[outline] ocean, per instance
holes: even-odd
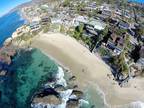
[[[7,71],[8,71],[7,76],[4,77],[5,80],[3,81],[1,80],[0,82],[0,108],[30,108],[31,97],[32,97],[37,90],[41,87],[43,83],[49,80],[54,77],[58,70],[58,65],[48,57],[41,52],[40,50],[34,49],[30,51],[23,50],[18,53],[13,59],[12,64],[8,66],[3,66],[3,69]],[[3,79],[2,78],[1,76],[0,79]]]
[[[14,31],[19,27],[23,25],[25,22],[25,20],[21,18],[21,17],[18,11],[14,11],[14,12],[9,13],[1,17],[0,18],[0,46],[2,46],[2,45],[5,40],[6,39],[11,36]]]
[[[9,65],[3,65],[1,69],[5,70],[8,72],[6,76],[2,77],[0,77],[0,108],[30,108],[31,106],[31,99],[33,96],[42,86],[43,85],[49,81],[53,80],[52,78],[56,77],[54,76],[59,76],[61,80],[57,83],[64,85],[62,86],[67,86],[66,82],[65,82],[67,78],[63,79],[64,77],[64,70],[56,63],[47,56],[43,54],[40,50],[36,49],[31,49],[33,50],[22,50],[18,53],[16,55],[13,59],[11,64]],[[84,91],[84,100],[81,100],[82,104],[80,108],[106,108],[105,103],[103,98],[103,94],[99,91],[95,91],[95,88],[91,87],[88,87],[88,89]],[[65,100],[69,99],[71,92],[72,94],[72,89],[69,89],[62,93],[62,96],[64,100]],[[56,107],[57,108],[65,108],[66,103],[62,103],[62,104]],[[95,98],[91,98],[94,96],[95,94]],[[41,108],[39,105],[37,108]],[[47,107],[50,108],[52,107]]]
[[[144,0],[127,0],[130,1],[140,3],[144,3]]]

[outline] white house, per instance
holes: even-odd
[[[20,27],[12,34],[12,38],[17,38],[15,37],[22,36],[24,33],[28,33],[30,31],[30,27],[26,25],[24,25]]]
[[[86,27],[93,27],[94,30],[99,30],[100,31],[105,29],[106,25],[103,21],[95,19],[90,19],[88,23],[87,24],[88,26]]]
[[[85,23],[83,24],[88,23],[88,17],[84,16],[78,16],[73,19],[73,25],[75,26],[77,26],[81,23]]]
[[[41,26],[38,21],[32,21],[34,22],[30,23],[30,28],[32,32],[35,31],[39,30],[41,27]]]

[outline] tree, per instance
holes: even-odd
[[[81,39],[83,34],[84,24],[80,24],[80,25],[76,27],[74,33],[73,37],[77,39],[78,40],[80,40]]]
[[[140,45],[136,45],[134,49],[135,50],[132,50],[130,55],[133,60],[134,58],[134,62],[138,62],[137,61],[140,57],[140,52],[139,54],[141,47]]]
[[[79,3],[76,8],[78,14],[79,14],[81,10],[85,7],[85,3],[83,2],[81,3]]]
[[[60,32],[63,33],[65,32],[65,28],[64,25],[61,25],[60,28]]]
[[[117,76],[118,74],[118,73],[122,73],[124,75],[128,75],[126,76],[130,77],[130,73],[129,66],[126,60],[126,55],[128,52],[128,46],[130,42],[129,40],[129,38],[130,40],[129,35],[123,34],[124,36],[123,35],[124,41],[123,48],[122,52],[118,55],[112,58],[114,59],[112,60],[115,66],[117,66],[118,71]]]
[[[137,28],[135,32],[135,36],[136,35],[138,41],[142,40],[141,39],[141,36],[144,35],[144,27],[140,26],[138,27]]]
[[[70,0],[64,0],[63,4],[65,7],[70,5]]]
[[[125,34],[123,35],[125,35],[124,40],[123,50],[126,54],[127,53],[129,44],[130,44],[130,39],[129,35]]]
[[[122,73],[123,74],[129,75],[127,74],[129,74],[129,70],[127,64],[125,60],[125,53],[123,52],[121,52],[121,54],[115,57],[115,64],[118,68],[118,71]]]
[[[48,25],[44,26],[43,31],[44,33],[48,32],[50,28],[50,24],[46,24]]]

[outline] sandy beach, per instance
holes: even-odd
[[[144,85],[143,87],[144,82],[144,78],[142,79],[138,78],[130,81],[130,83],[133,83],[133,86],[125,88],[120,88],[114,80],[113,82],[113,78],[111,78],[107,77],[107,74],[111,74],[111,71],[108,65],[105,64],[100,58],[89,52],[89,50],[87,49],[76,41],[76,40],[69,36],[64,35],[59,33],[48,33],[46,34],[41,34],[33,39],[32,46],[32,47],[40,49],[43,52],[53,58],[54,58],[54,60],[70,70],[77,78],[76,82],[81,89],[85,89],[90,85],[97,89],[97,83],[101,90],[102,89],[105,94],[106,100],[109,105],[110,103],[110,107],[115,108],[116,105],[127,104],[138,100],[144,102]]]

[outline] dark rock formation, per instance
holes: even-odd
[[[59,94],[55,89],[51,88],[45,88],[43,89],[39,92],[35,94],[34,98],[32,99],[32,103],[37,103],[52,104],[57,105],[62,103],[62,101],[59,96]]]
[[[76,76],[71,76],[73,77],[69,78],[69,81],[75,81],[76,80]]]
[[[82,91],[77,90],[73,90],[72,95],[76,95],[77,97],[77,99],[82,99],[84,94]]]
[[[0,62],[7,63],[5,64],[10,64],[11,62],[11,57],[12,57],[16,54],[16,50],[15,50],[14,46],[10,45],[6,46],[2,46],[4,47],[0,48]]]
[[[61,85],[56,85],[54,89],[56,89],[54,90],[58,92],[61,91],[65,91],[66,90],[65,87],[64,87]]]
[[[47,88],[45,89],[44,89],[36,94],[36,97],[44,97],[50,95],[54,95],[58,97],[59,97],[59,93],[52,88]]]
[[[62,103],[61,99],[54,95],[47,95],[49,96],[42,97],[38,97],[34,98],[33,103],[38,103],[51,104],[58,105]]]
[[[67,101],[67,103],[66,108],[79,108],[79,100],[75,99],[71,99]]]

